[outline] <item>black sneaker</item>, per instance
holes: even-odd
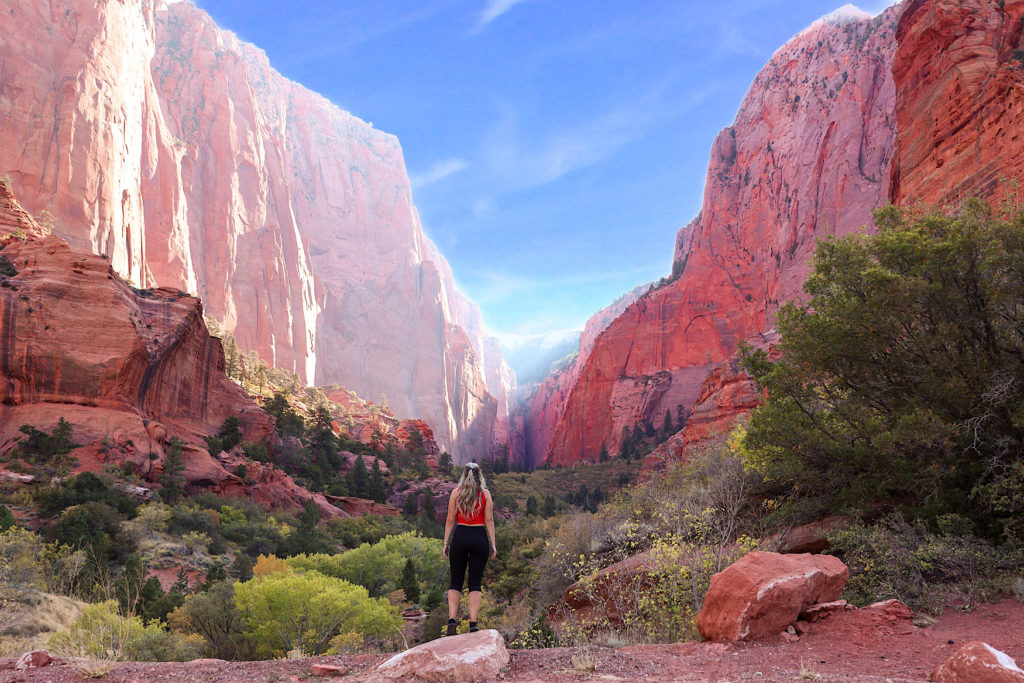
[[[481,629],[478,628],[477,622],[470,622],[470,628],[469,630],[472,634],[473,632],[477,632]]]
[[[446,635],[449,636],[453,636],[457,634],[457,622],[453,619],[449,619],[447,624]]]

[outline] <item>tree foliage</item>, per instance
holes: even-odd
[[[795,499],[815,502],[815,508],[877,509],[888,507],[931,519],[944,512],[969,511],[983,533],[994,534],[1008,526],[1020,536],[1024,499],[1022,459],[1024,440],[1024,213],[1016,211],[995,215],[985,203],[970,199],[955,215],[934,212],[913,216],[891,207],[875,213],[878,235],[830,240],[820,245],[805,289],[811,298],[805,305],[785,304],[778,313],[781,358],[773,363],[763,351],[745,350],[745,366],[767,391],[767,402],[753,413],[744,444],[749,460],[775,487],[774,493],[796,493]]]
[[[248,626],[249,635],[255,645],[257,658],[280,657],[295,649],[311,655],[323,654],[334,637],[346,633],[357,633],[365,639],[386,637],[399,628],[402,622],[393,607],[384,599],[371,599],[365,588],[314,571],[304,572],[287,571],[270,573],[247,582],[235,584],[235,601],[239,611]]]

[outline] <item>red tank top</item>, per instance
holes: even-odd
[[[478,504],[476,508],[476,512],[467,517],[463,515],[456,504],[457,518],[457,524],[470,525],[480,525],[484,524],[486,502],[484,496],[482,489],[479,494]]]

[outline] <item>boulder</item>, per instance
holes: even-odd
[[[495,630],[489,629],[463,635],[443,638],[425,643],[400,653],[386,661],[376,669],[376,673],[385,678],[446,682],[468,681],[495,678],[510,661],[510,654],[500,634]]]
[[[931,673],[930,680],[939,683],[1020,683],[1024,682],[1024,673],[1008,655],[983,642],[975,641],[966,644]]]
[[[15,669],[20,671],[35,668],[41,668],[50,665],[52,661],[51,655],[46,650],[35,650],[24,654],[19,658],[15,664]]]
[[[832,556],[804,554],[790,555],[755,551],[713,576],[697,622],[698,629],[705,639],[736,642],[774,637],[796,621],[800,614],[815,604],[837,600],[850,574],[844,563]]]

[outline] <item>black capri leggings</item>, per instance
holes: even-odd
[[[485,526],[468,526],[459,524],[455,528],[451,539],[449,552],[450,568],[450,590],[462,591],[468,563],[468,588],[470,592],[481,591],[481,582],[484,569],[489,553],[489,541]]]

